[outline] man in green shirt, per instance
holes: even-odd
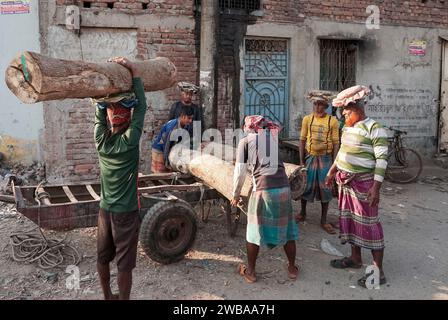
[[[139,209],[139,202],[137,188],[139,153],[139,143],[143,128],[144,118],[147,108],[143,84],[139,73],[134,64],[125,58],[119,57],[108,60],[128,68],[132,75],[133,93],[121,94],[94,100],[96,105],[95,128],[95,142],[99,157],[101,184],[101,197],[98,224],[97,251],[98,256],[97,267],[102,289],[106,300],[118,299],[123,300],[129,300],[132,283],[132,271],[135,267],[139,228],[140,224]],[[117,261],[119,294],[113,296],[110,285],[110,273],[109,264],[116,257]]]

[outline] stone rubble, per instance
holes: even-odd
[[[41,181],[45,180],[45,168],[44,164],[36,162],[28,166],[20,164],[15,164],[10,166],[0,161],[0,194],[6,194],[8,195],[12,194],[12,190],[8,185],[9,180],[11,176],[16,176],[16,184],[21,185],[28,186],[38,185]]]

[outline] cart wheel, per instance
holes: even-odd
[[[230,202],[226,200],[225,209],[227,223],[227,227],[229,236],[233,238],[236,234],[238,228],[240,217],[240,209],[236,208],[232,208]]]
[[[154,261],[164,264],[168,264],[182,260],[184,256],[192,246],[196,236],[197,226],[195,213],[191,205],[180,198],[175,201],[161,201],[152,206],[144,217],[141,225],[139,238],[146,255]]]

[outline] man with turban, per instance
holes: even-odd
[[[193,111],[193,122],[196,121],[200,122],[201,126],[201,132],[196,133],[200,135],[204,129],[203,122],[203,116],[201,107],[194,103],[193,102],[193,96],[199,93],[199,87],[191,83],[187,82],[179,82],[177,86],[180,91],[180,99],[171,106],[169,116],[169,120],[176,119],[180,117],[183,106],[189,106]],[[192,122],[184,128],[189,132],[191,138],[193,136],[193,128],[194,126]]]
[[[240,199],[240,195],[248,170],[253,182],[253,189],[249,200],[247,218],[246,245],[247,249],[248,265],[239,264],[239,274],[250,284],[257,280],[255,269],[256,260],[261,245],[271,248],[282,245],[288,260],[287,273],[289,279],[294,280],[298,277],[299,267],[295,264],[296,252],[296,241],[298,237],[298,227],[294,219],[292,208],[291,191],[283,163],[278,157],[278,133],[280,129],[279,125],[266,119],[260,115],[254,115],[245,117],[243,129],[247,136],[240,140],[238,147],[234,173],[233,196],[230,204],[237,206]]]
[[[337,119],[325,112],[328,106],[329,98],[333,96],[331,92],[323,91],[311,91],[308,95],[307,99],[313,103],[313,112],[303,118],[300,136],[300,165],[306,165],[307,171],[307,184],[301,200],[301,210],[297,217],[297,221],[304,221],[306,217],[307,202],[312,202],[316,200],[321,202],[321,226],[328,234],[335,234],[336,232],[331,224],[327,222],[327,215],[330,202],[332,198],[332,189],[325,186],[325,178],[339,150],[339,125]]]
[[[372,251],[374,265],[379,271],[379,285],[386,284],[386,279],[383,269],[384,240],[383,231],[379,216],[378,208],[380,197],[380,189],[384,178],[387,165],[388,145],[387,134],[384,128],[377,122],[366,115],[364,107],[365,103],[365,97],[370,93],[367,87],[358,85],[347,89],[339,93],[333,101],[334,106],[343,108],[342,114],[345,118],[345,126],[343,130],[340,150],[334,163],[327,175],[326,183],[329,187],[335,179],[339,187],[340,231],[340,238],[342,243],[351,243],[351,256],[331,261],[331,266],[341,269],[346,268],[362,268],[361,247]],[[365,275],[357,281],[360,286],[365,287],[368,276]]]

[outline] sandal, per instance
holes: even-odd
[[[347,257],[343,257],[345,258],[339,259],[331,260],[330,265],[335,268],[340,269],[353,268],[358,269],[362,267],[362,264],[355,264],[354,261]]]
[[[289,269],[289,265],[287,266],[288,270],[288,278],[292,280],[296,280],[298,278],[299,270],[300,270],[299,266],[295,265],[294,266],[295,272],[290,272]]]
[[[257,281],[257,279],[255,275],[250,275],[246,273],[247,269],[247,267],[243,264],[239,264],[238,267],[238,273],[244,278],[247,283],[253,283]]]
[[[330,224],[333,228],[338,229],[339,229],[340,225],[339,222],[330,222]]]
[[[302,222],[304,222],[306,219],[306,215],[302,215],[301,213],[299,214],[297,214],[295,218],[295,219],[297,223]]]
[[[331,224],[327,223],[326,224],[322,224],[321,227],[329,234],[336,234],[336,232]]]
[[[372,274],[369,274],[365,275],[361,278],[358,281],[358,285],[364,288],[367,288],[366,284],[367,278],[367,277],[371,275]],[[380,276],[380,285],[383,285],[387,283],[386,277],[383,275],[384,276]]]

